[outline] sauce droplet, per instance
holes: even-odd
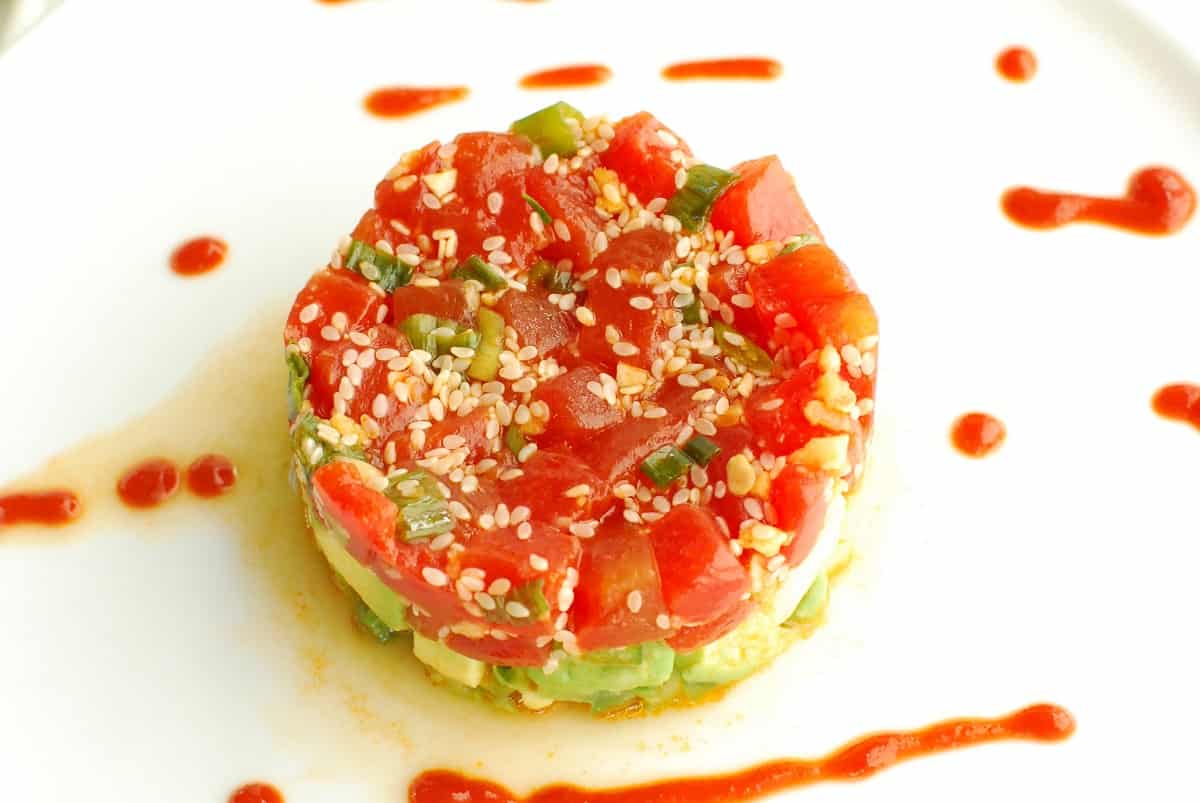
[[[1075,720],[1065,709],[1049,704],[1034,705],[999,719],[962,719],[948,721],[915,731],[875,734],[862,738],[819,760],[775,760],[731,774],[673,779],[641,786],[595,790],[563,785],[540,789],[528,798],[519,798],[500,785],[444,770],[426,771],[410,784],[408,803],[443,803],[450,800],[504,803],[730,803],[757,799],[782,791],[830,781],[862,780],[907,759],[1000,740],[1061,741],[1075,732]]]
[[[1006,436],[1006,429],[1001,421],[985,413],[973,412],[964,415],[957,419],[952,428],[951,436],[954,446],[964,455],[975,458],[987,456],[996,450],[1003,442]]]
[[[1200,385],[1189,383],[1178,383],[1165,386],[1157,391],[1152,400],[1153,410],[1167,419],[1189,423],[1200,430]]]
[[[228,803],[284,803],[284,798],[281,792],[270,784],[256,782],[241,786],[230,795]]]
[[[580,64],[547,69],[528,74],[521,78],[519,85],[524,88],[531,89],[586,87],[603,84],[611,78],[612,72],[608,67],[600,64]]]
[[[399,86],[381,88],[370,93],[363,102],[368,112],[378,117],[393,118],[408,116],[439,106],[462,100],[467,96],[469,90],[465,87],[424,87]]]
[[[68,523],[78,518],[82,512],[82,505],[78,497],[74,492],[62,490],[27,492],[0,496],[0,527],[19,524],[60,525]]]
[[[229,458],[216,454],[206,454],[196,459],[188,468],[186,474],[187,486],[192,493],[203,498],[210,498],[222,495],[233,487],[237,480],[237,468]]]
[[[125,472],[118,481],[117,487],[118,495],[128,506],[136,508],[150,508],[160,505],[168,499],[178,490],[180,483],[180,474],[175,465],[166,459],[152,458],[139,463]]]
[[[1018,82],[1026,82],[1033,78],[1037,69],[1037,63],[1036,58],[1032,51],[1022,46],[1014,46],[1003,50],[996,58],[995,65],[998,73],[1009,81]]]
[[[669,80],[737,79],[770,80],[778,77],[782,72],[782,65],[777,60],[766,58],[727,58],[675,63],[665,68],[662,72],[663,77]]]
[[[1051,192],[1025,187],[1010,188],[1002,198],[1003,211],[1015,222],[1031,228],[1052,229],[1077,221],[1107,224],[1127,231],[1151,235],[1164,235],[1179,231],[1193,215],[1197,203],[1195,191],[1182,175],[1167,167],[1148,167],[1131,176],[1125,197],[1113,198]]]
[[[209,272],[222,265],[228,250],[228,245],[222,240],[216,237],[204,236],[186,241],[174,250],[170,258],[171,271],[183,276],[194,276]]]

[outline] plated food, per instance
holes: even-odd
[[[611,123],[559,102],[514,122],[508,131],[469,133],[405,154],[376,187],[374,205],[299,293],[285,328],[295,479],[319,547],[357,604],[360,620],[382,640],[411,629],[414,653],[436,679],[505,707],[541,710],[557,702],[582,703],[601,713],[702,698],[768,664],[820,617],[828,594],[828,574],[845,557],[841,524],[847,496],[861,478],[872,424],[878,331],[873,306],[824,239],[778,158],[769,156],[724,169],[698,162],[683,139],[645,111]]]

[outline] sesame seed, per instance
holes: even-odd
[[[536,387],[536,379],[527,376],[512,384],[512,390],[516,393],[525,393],[532,392]]]
[[[321,330],[320,333],[323,339],[330,342],[338,342],[341,338],[341,332],[332,325],[324,325]]]
[[[783,406],[785,400],[777,397],[761,404],[759,408],[764,411],[771,411],[776,410]]]
[[[549,570],[549,563],[547,559],[539,554],[534,553],[529,556],[529,561],[530,565],[534,570],[543,572]]]
[[[454,532],[448,532],[437,535],[430,543],[430,548],[435,551],[441,551],[448,547],[455,539]]]
[[[637,355],[639,351],[638,347],[630,343],[623,341],[619,341],[612,345],[612,351],[618,356],[625,357]]]
[[[479,591],[474,594],[474,601],[485,611],[494,611],[497,606],[493,597],[481,591]]]
[[[511,590],[512,586],[511,582],[506,578],[501,577],[492,582],[487,589],[488,593],[494,596],[503,596]]]
[[[501,211],[503,204],[503,196],[498,192],[492,191],[487,197],[487,208],[492,215],[497,215]]]
[[[520,349],[517,355],[518,360],[529,361],[535,359],[538,355],[538,348],[532,345],[528,345]]]
[[[594,326],[596,323],[596,319],[594,314],[587,306],[580,306],[575,308],[575,315],[580,324],[587,326]]]
[[[762,520],[764,513],[761,502],[757,498],[751,497],[746,497],[743,501],[743,506],[747,514],[757,520]]]
[[[631,591],[630,591],[626,598],[626,607],[633,613],[638,613],[641,609],[643,602],[641,592],[636,589]]]
[[[591,493],[591,487],[587,484],[578,484],[570,488],[563,492],[563,495],[568,498],[577,498],[586,496]]]
[[[505,604],[505,610],[512,618],[525,618],[529,617],[530,613],[529,609],[521,603],[515,600],[511,600]]]
[[[448,576],[442,571],[433,567],[426,567],[422,569],[422,575],[426,582],[431,585],[437,587],[442,587],[448,585]]]
[[[375,398],[372,404],[372,415],[379,419],[383,418],[388,414],[390,406],[390,402],[386,394],[379,393]]]
[[[528,540],[532,535],[532,526],[530,522],[525,521],[517,526],[517,538],[520,540]]]
[[[556,219],[553,224],[554,231],[560,240],[568,243],[571,239],[571,233],[564,221],[560,219]]]
[[[443,445],[449,449],[458,449],[466,444],[466,440],[463,436],[456,434],[451,434],[443,437]]]
[[[307,324],[313,322],[319,314],[320,309],[318,304],[314,303],[310,303],[302,309],[298,316],[301,323]]]
[[[495,518],[493,514],[489,513],[484,513],[479,515],[477,522],[480,527],[485,530],[490,530],[495,528]]]
[[[569,532],[579,538],[590,538],[595,535],[596,527],[595,522],[575,522],[569,525]]]
[[[612,289],[620,289],[622,282],[621,273],[615,268],[608,268],[605,274],[605,281]]]
[[[642,310],[650,310],[653,306],[654,302],[650,297],[644,296],[634,296],[629,299],[629,306],[635,309]]]
[[[526,461],[536,452],[538,447],[536,443],[528,443],[518,452],[517,457],[518,461],[522,463]]]
[[[627,508],[623,511],[623,518],[630,523],[636,524],[641,523],[642,520],[640,515],[635,509]]]
[[[468,508],[461,502],[457,500],[451,500],[448,505],[450,512],[458,519],[463,521],[470,520],[471,514]]]
[[[702,401],[700,402],[708,401],[714,398],[716,391],[712,388],[704,388],[692,394],[692,399],[696,401]]]
[[[655,618],[655,623],[658,628],[664,630],[670,629],[670,617],[666,614],[660,614]]]

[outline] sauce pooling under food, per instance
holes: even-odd
[[[231,460],[223,455],[207,454],[198,458],[188,467],[186,477],[189,490],[198,497],[209,498],[219,496],[232,488],[237,480],[237,469]]]
[[[270,784],[255,782],[240,787],[231,794],[228,803],[284,803],[284,798],[281,792]]]
[[[23,524],[60,525],[68,523],[78,518],[82,512],[82,505],[78,497],[74,492],[65,490],[43,491],[19,493],[0,496],[0,526]]]
[[[497,784],[442,770],[426,772],[416,778],[409,788],[409,803],[440,803],[451,800],[467,803],[675,803],[729,803],[757,799],[773,793],[830,781],[861,780],[911,758],[1002,740],[1063,741],[1075,731],[1075,722],[1069,711],[1055,705],[1039,703],[998,719],[957,719],[909,732],[886,732],[866,736],[819,760],[789,759],[771,761],[732,774],[674,779],[640,786],[599,790],[565,786],[546,787],[523,799]]]
[[[435,87],[396,86],[381,88],[370,93],[364,100],[364,105],[368,112],[377,117],[390,118],[405,117],[443,105],[463,100],[469,93],[468,88],[463,86]]]
[[[210,272],[218,267],[224,262],[229,246],[221,239],[209,236],[204,236],[191,239],[183,243],[174,250],[170,258],[170,267],[173,272],[182,276],[194,276]]]
[[[998,419],[986,413],[973,412],[964,415],[957,419],[952,429],[951,438],[954,445],[961,453],[969,457],[978,458],[986,456],[998,449],[1006,437],[1005,425]]]
[[[1020,225],[1040,229],[1058,228],[1073,222],[1101,223],[1132,232],[1150,235],[1166,235],[1179,231],[1192,217],[1197,203],[1195,190],[1181,174],[1167,167],[1148,167],[1137,172],[1130,178],[1126,194],[1122,197],[1114,198],[1050,192],[1027,187],[1018,187],[1007,190],[1002,198],[1002,207],[1009,218]]]
[[[1012,82],[1026,82],[1033,78],[1037,69],[1037,63],[1036,58],[1032,51],[1022,46],[1014,46],[1003,50],[996,58],[995,65],[998,73],[1003,77]]]
[[[1160,415],[1168,419],[1192,424],[1195,427],[1200,428],[1200,385],[1191,383],[1178,383],[1165,386],[1157,391],[1154,396],[1152,402],[1153,409]]]
[[[599,64],[579,64],[547,69],[528,74],[521,78],[519,85],[526,89],[567,88],[593,86],[605,83],[612,77],[612,71],[607,66]]]
[[[141,509],[156,507],[166,501],[177,492],[180,484],[180,474],[176,466],[170,461],[160,458],[150,458],[139,463],[128,470],[118,480],[117,489],[119,497],[128,506]]]
[[[776,78],[782,73],[782,64],[774,59],[757,58],[729,58],[683,62],[671,64],[662,71],[663,77],[670,80],[737,79],[769,80]]]

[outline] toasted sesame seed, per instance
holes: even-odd
[[[479,591],[474,594],[474,600],[479,607],[486,611],[494,611],[497,606],[493,597],[481,591]]]
[[[321,330],[320,333],[323,339],[330,342],[336,342],[340,340],[342,335],[338,329],[331,325],[324,325]]]
[[[492,191],[487,197],[487,207],[489,212],[493,215],[499,214],[503,205],[503,196],[498,192]]]
[[[573,522],[568,528],[570,533],[580,538],[590,538],[595,535],[596,527],[595,522]]]
[[[664,630],[669,630],[671,625],[670,618],[667,614],[660,614],[655,618],[655,623],[658,628]]]
[[[594,314],[587,306],[580,306],[575,308],[575,315],[580,324],[587,326],[594,326],[596,323],[596,319]]]
[[[519,540],[528,540],[532,535],[532,526],[530,522],[524,521],[518,525],[516,534]]]
[[[631,523],[637,524],[642,522],[641,516],[636,509],[626,508],[623,512],[623,516],[625,520]]]
[[[510,600],[505,605],[505,610],[512,618],[526,618],[530,616],[530,610],[523,604],[514,600]]]
[[[563,495],[568,498],[577,498],[586,496],[591,493],[591,487],[587,484],[578,484],[570,488],[563,492]]]
[[[448,585],[448,576],[442,571],[433,567],[426,567],[422,569],[422,575],[426,582],[431,585],[437,587],[442,587]]]
[[[630,298],[628,303],[632,308],[645,311],[645,310],[649,310],[655,305],[652,298],[645,296],[635,296]]]
[[[612,289],[619,289],[622,284],[622,278],[620,272],[615,268],[608,268],[605,274],[605,281]]]
[[[549,563],[547,559],[539,554],[534,553],[529,555],[529,561],[530,565],[534,570],[543,572],[549,570]]]
[[[571,233],[565,222],[560,219],[556,219],[553,224],[553,228],[555,233],[559,239],[565,242],[569,242],[571,239]]]
[[[536,443],[528,443],[518,452],[517,457],[518,461],[522,463],[526,461],[536,452],[538,447]]]
[[[430,548],[435,551],[440,551],[446,549],[455,539],[454,532],[450,532],[442,533],[435,537],[430,543]]]
[[[612,351],[618,356],[625,357],[637,355],[639,351],[638,347],[630,343],[623,341],[618,341],[612,345]]]
[[[310,303],[303,308],[298,316],[301,323],[307,324],[313,322],[317,317],[320,311],[319,305],[315,303]]]
[[[635,588],[634,590],[630,591],[626,598],[626,606],[631,612],[636,614],[641,610],[643,602],[641,592]]]

